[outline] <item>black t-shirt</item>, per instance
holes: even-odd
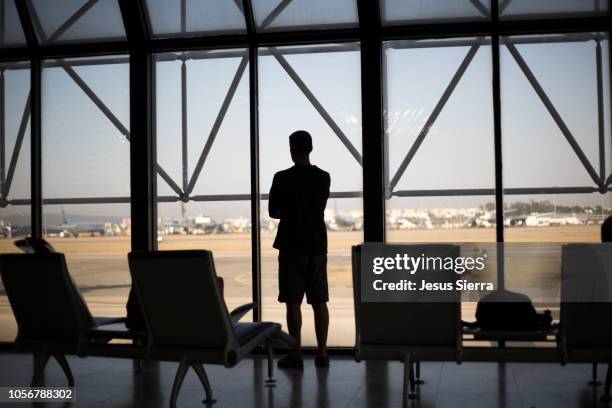
[[[288,169],[275,173],[269,197],[269,217],[280,219],[278,230],[273,246],[277,249],[306,255],[327,254],[327,239],[326,226],[324,220],[324,212],[330,192],[330,174],[312,165],[296,165]]]

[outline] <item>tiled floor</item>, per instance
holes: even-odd
[[[215,366],[206,366],[217,401],[214,408],[231,407],[402,407],[402,365],[398,362],[355,362],[349,357],[334,357],[330,369],[315,369],[312,359],[307,359],[303,373],[292,371],[276,371],[277,385],[273,388],[265,388],[266,364],[264,357],[257,356],[239,363],[233,370]],[[460,365],[452,363],[423,363],[422,376],[426,383],[420,387],[420,399],[408,402],[408,407],[556,407],[609,407],[607,403],[599,402],[603,386],[593,387],[587,384],[591,374],[591,365],[523,364],[468,363]],[[173,363],[152,364],[145,372],[135,372],[131,360],[69,357],[76,380],[76,403],[64,405],[70,407],[167,407],[172,382],[177,365]],[[0,386],[27,385],[32,369],[31,355],[0,354]],[[202,407],[203,391],[194,373],[190,371],[183,385],[179,399],[179,407]],[[65,385],[64,378],[58,366],[53,362],[48,368],[45,379],[47,385]],[[603,380],[606,367],[600,366],[599,375]],[[24,407],[29,405],[22,403],[13,406]]]

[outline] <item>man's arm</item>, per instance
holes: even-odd
[[[279,195],[280,194],[279,187],[278,174],[275,174],[273,180],[271,188],[269,194],[269,201],[268,199],[269,206],[268,210],[270,218],[281,219],[281,213],[279,203],[280,198]]]
[[[331,179],[329,174],[327,174],[326,181],[325,197],[325,203],[327,203],[328,198],[329,200],[330,193]]]

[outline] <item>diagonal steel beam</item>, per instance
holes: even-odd
[[[479,12],[483,17],[490,17],[490,13],[487,7],[480,2],[480,0],[469,0],[469,1]],[[492,0],[495,1],[497,0]]]
[[[177,195],[182,197],[184,193],[178,185],[171,177],[160,165],[156,163],[156,170],[159,175],[169,186]]]
[[[18,2],[22,2],[27,5],[28,10],[33,30],[38,37],[38,38],[41,43],[45,43],[47,41],[47,37],[35,8],[30,0],[17,0]]]
[[[247,32],[251,33],[256,31],[251,0],[233,0],[239,10],[244,15],[246,20]],[[272,23],[278,16],[289,4],[293,0],[282,0],[270,13],[263,21],[260,28],[264,29]],[[245,14],[245,10],[247,11]]]
[[[144,4],[144,0],[118,0],[118,5],[120,9],[122,20],[126,35],[127,41],[137,48],[136,44],[142,44],[150,39],[150,20]]]
[[[90,99],[112,123],[124,136],[128,136],[129,131],[112,112],[101,100],[96,94],[75,71],[70,65],[63,60],[58,60],[59,64],[64,70],[83,91]]]
[[[229,107],[248,63],[248,56],[244,55],[240,62],[217,116],[201,154],[195,167],[193,173],[185,191],[188,196],[193,190],[200,174],[203,166],[211,149]]]
[[[504,39],[506,46],[539,97],[568,142],[596,185],[601,186],[603,181],[597,173],[586,156],[552,103],[521,55],[508,37]]]
[[[353,145],[348,138],[321,104],[295,71],[277,49],[273,47],[269,47],[271,54],[276,58],[279,63],[317,111],[349,151],[351,155],[355,158],[360,165],[362,165],[362,157],[358,150]]]
[[[507,7],[508,7],[512,0],[502,0],[499,5],[499,15],[503,14],[503,13]],[[491,0],[494,1],[498,1],[496,0]]]
[[[130,140],[130,134],[128,130],[112,112],[100,99],[94,92],[66,61],[62,60],[57,60],[59,64],[68,74],[92,101],[111,122],[118,129],[120,133],[124,135],[129,142]],[[178,195],[182,195],[183,191],[181,189],[172,179],[164,169],[158,164],[156,166],[158,173],[168,184]]]
[[[18,15],[19,19],[23,32],[26,39],[27,46],[31,48],[35,48],[38,46],[35,23],[32,14],[32,6],[28,0],[14,0]]]
[[[467,53],[430,115],[426,121],[414,142],[389,184],[389,191],[392,192],[403,175],[406,169],[412,160],[447,102],[479,49],[484,39],[480,38],[470,47]]]
[[[604,185],[608,186],[612,185],[612,174],[610,174],[607,179],[606,182],[606,184]]]
[[[26,102],[22,116],[11,158],[5,182],[3,185],[2,196],[6,198],[9,194],[18,159],[20,154],[21,147],[24,139],[31,109],[31,93],[29,93]]]
[[[47,37],[35,8],[31,2],[31,0],[22,0],[27,4],[33,27],[41,43],[46,43],[55,41],[77,22],[84,14],[96,4],[98,0],[89,0],[76,11],[59,27],[48,37]]]
[[[282,0],[270,13],[262,22],[260,29],[264,29],[268,27],[283,11],[290,4],[292,0]]]
[[[57,29],[51,34],[46,42],[50,43],[56,41],[60,37],[70,28],[88,11],[99,1],[97,0],[89,0],[84,4],[77,10]]]
[[[233,2],[241,13],[244,14],[243,3],[242,5],[242,0],[233,0]]]

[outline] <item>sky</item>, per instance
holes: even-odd
[[[43,73],[43,194],[45,198],[98,197],[129,197],[129,142],[60,67],[46,67]],[[493,126],[490,46],[481,46],[399,182],[395,190],[422,189],[494,188]],[[592,186],[592,181],[508,51],[501,48],[501,75],[504,183],[505,187]],[[313,163],[332,173],[332,191],[362,191],[361,167],[272,55],[259,56],[260,184],[262,193],[268,192],[274,172],[291,166],[287,136],[296,129],[308,130],[314,137]],[[386,107],[389,173],[393,176],[424,124],[470,47],[407,48],[404,42],[386,42]],[[517,45],[517,47],[594,167],[599,169],[595,57],[595,41],[574,43]],[[361,152],[360,59],[358,43],[349,51],[287,55],[286,59],[358,151]],[[192,194],[248,194],[250,190],[248,68],[242,77]],[[242,57],[187,60],[188,172],[191,176]],[[158,162],[177,184],[182,185],[180,61],[160,61],[156,63],[156,129]],[[128,64],[74,67],[74,69],[124,126],[129,127],[129,87]],[[5,72],[7,159],[8,164],[29,87],[27,70]],[[494,196],[392,199],[387,207],[472,207],[494,200]],[[245,202],[187,203],[187,215],[206,213],[218,219],[249,215],[249,203]],[[590,195],[506,197],[506,201],[549,199],[559,204],[601,205],[612,208],[612,195]],[[29,194],[29,140],[25,138],[9,198],[27,198]],[[603,41],[606,161],[606,174],[611,173],[610,98],[608,44]],[[67,214],[129,216],[129,205],[65,205]],[[333,200],[328,207],[342,210],[358,210],[362,207],[359,199]],[[176,217],[180,215],[179,203],[159,204],[159,215]],[[160,197],[174,194],[160,177],[157,190]],[[299,0],[287,19],[297,18],[301,6]],[[24,211],[10,206],[0,210],[0,215]],[[47,206],[45,211],[59,214],[59,206]],[[50,26],[61,24],[59,16]]]

